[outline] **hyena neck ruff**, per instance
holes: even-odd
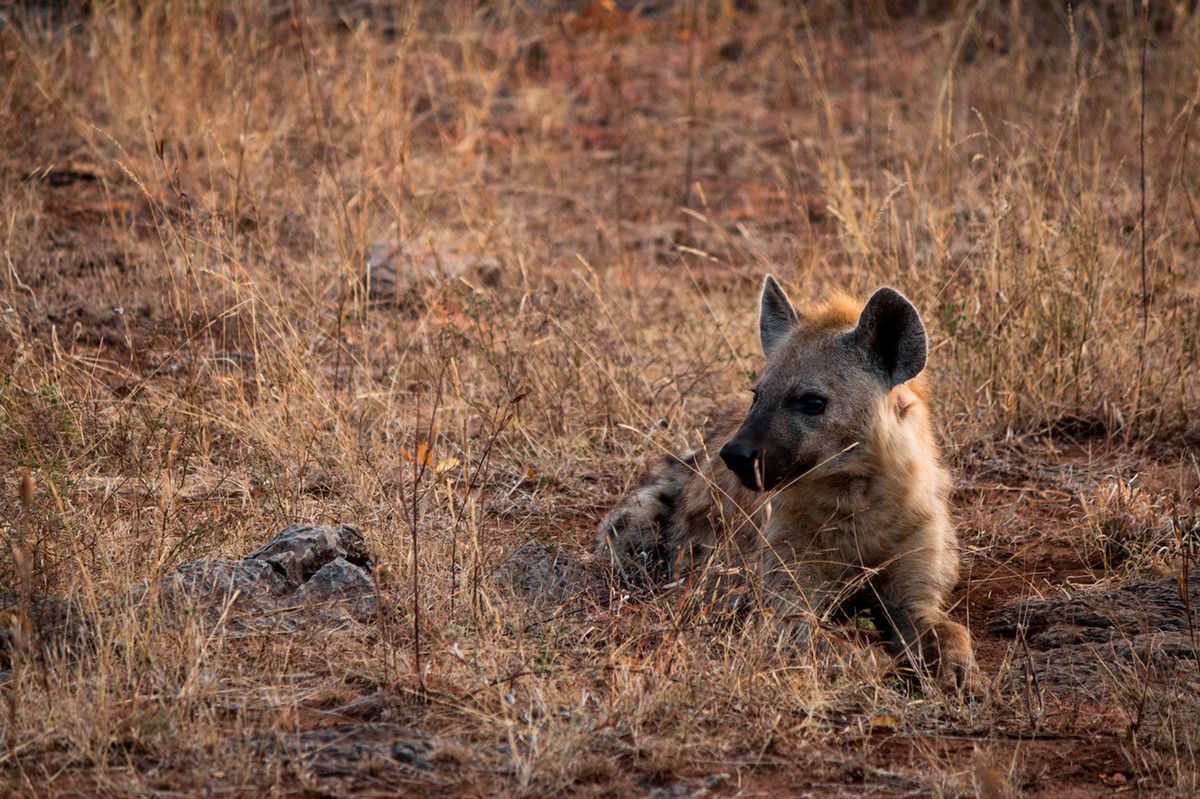
[[[901,385],[880,401],[873,428],[862,440],[848,445],[847,449],[770,492],[758,492],[753,501],[763,519],[762,533],[767,544],[788,533],[795,535],[807,532],[837,542],[847,555],[859,554],[856,565],[874,567],[887,543],[903,535],[946,524],[949,478],[942,466],[932,434],[928,411],[912,390]]]

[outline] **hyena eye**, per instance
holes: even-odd
[[[792,411],[807,415],[814,416],[823,414],[826,408],[827,400],[821,396],[811,393],[807,393],[799,397],[792,399],[789,404]]]

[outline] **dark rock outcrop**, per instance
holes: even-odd
[[[373,561],[360,531],[352,525],[320,526],[301,524],[287,527],[265,545],[241,559],[215,558],[187,561],[156,584],[144,583],[122,596],[85,609],[80,603],[43,595],[23,599],[16,593],[0,593],[0,676],[12,661],[14,653],[68,652],[88,643],[97,626],[116,613],[148,601],[157,602],[166,623],[178,623],[182,618],[196,617],[210,624],[223,619],[232,629],[273,628],[298,629],[315,621],[329,627],[368,623],[377,616],[381,602],[372,575]]]
[[[261,561],[269,564],[284,576],[293,589],[298,588],[327,564],[340,558],[370,573],[374,566],[361,532],[354,525],[342,524],[334,527],[297,524],[286,528],[268,543],[246,556],[245,561]]]
[[[375,584],[370,575],[365,569],[343,558],[339,557],[321,567],[299,588],[292,598],[299,605],[306,608],[323,607],[342,607],[356,622],[365,623],[374,618],[379,608]]]
[[[1138,582],[1113,589],[1098,591],[1081,591],[1058,597],[1026,599],[1002,609],[986,624],[989,632],[1025,641],[1029,656],[1017,658],[1014,665],[1020,678],[1033,681],[1052,690],[1101,689],[1128,683],[1131,674],[1145,675],[1150,668],[1153,676],[1168,677],[1184,666],[1195,670],[1200,663],[1197,642],[1200,638],[1200,576],[1192,574],[1181,591],[1180,580],[1169,578]]]

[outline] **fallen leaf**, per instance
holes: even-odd
[[[418,444],[415,455],[408,448],[402,448],[400,454],[402,459],[427,467],[431,465],[432,448],[427,442],[422,442]]]

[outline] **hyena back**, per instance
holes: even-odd
[[[596,550],[623,576],[680,577],[699,568],[749,575],[756,591],[785,618],[812,617],[865,598],[894,653],[907,655],[916,666],[935,668],[945,679],[961,684],[973,664],[967,629],[946,617],[945,600],[958,578],[957,545],[947,506],[949,483],[931,427],[923,374],[927,349],[924,325],[912,304],[894,289],[880,288],[863,307],[843,295],[796,311],[774,278],[766,277],[761,298],[760,339],[767,362],[754,388],[754,401],[742,420],[731,413],[710,430],[700,450],[666,460],[600,523]]]

